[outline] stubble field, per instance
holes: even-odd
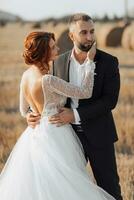
[[[6,27],[0,28],[0,169],[1,171],[12,149],[18,138],[26,126],[25,120],[20,116],[19,109],[19,84],[21,76],[23,72],[27,68],[23,61],[22,55],[23,47],[23,42],[25,37],[29,32],[33,30],[29,24],[22,25],[18,23],[19,24],[8,24]],[[118,104],[116,108],[113,112],[115,119],[119,137],[119,141],[115,144],[116,150],[118,169],[120,177],[120,181],[122,189],[124,200],[134,200],[134,52],[120,48],[104,48],[102,49],[118,57],[120,63],[121,85],[121,89]],[[55,32],[57,37],[59,36],[61,32],[64,28],[64,25],[57,25],[57,27],[54,27],[50,24],[41,28],[44,30],[51,31]]]

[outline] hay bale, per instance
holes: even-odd
[[[130,42],[130,49],[133,50],[134,50],[134,23],[131,27],[131,31]]]
[[[124,48],[129,49],[130,49],[131,39],[132,26],[130,25],[126,27],[124,31],[122,36],[122,40],[121,43]]]
[[[96,37],[97,35],[97,44],[100,46],[109,46],[114,47],[121,46],[121,40],[124,29],[124,27],[114,24],[105,24],[107,25],[102,25],[102,27],[98,31]]]
[[[101,27],[98,27],[100,28],[96,31],[96,35],[97,41],[98,46],[106,46],[106,38],[108,33],[110,32],[114,25],[112,24],[104,24],[106,25],[101,25]]]
[[[130,49],[134,50],[134,35],[133,37],[134,33],[134,28],[133,31],[131,35],[130,45]]]
[[[107,38],[107,44],[105,45],[109,46],[118,47],[116,46],[121,46],[121,40],[124,29],[124,27],[114,27],[108,35]]]
[[[73,44],[70,38],[69,37],[68,32],[69,34],[69,30],[67,29],[65,29],[60,35],[57,41],[57,44],[60,49],[59,53],[61,53],[59,54],[63,53],[68,50],[72,49],[73,45]]]

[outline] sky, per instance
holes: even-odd
[[[29,20],[38,20],[51,17],[59,17],[64,16],[69,14],[73,14],[79,12],[84,12],[92,16],[93,17],[94,16],[103,17],[106,13],[109,17],[113,17],[115,15],[119,17],[124,15],[125,11],[125,1],[129,2],[128,3],[128,10],[132,10],[132,8],[134,12],[134,0],[0,0],[0,10],[2,10],[18,15],[24,19]]]

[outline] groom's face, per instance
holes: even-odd
[[[78,21],[74,24],[73,23],[72,28],[69,34],[71,39],[73,42],[75,47],[76,47],[80,50],[86,52],[88,52],[95,40],[95,33],[94,24],[92,20],[86,21],[80,21],[82,20]]]

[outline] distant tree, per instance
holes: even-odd
[[[103,22],[108,22],[110,20],[107,14],[106,13],[102,19]]]
[[[118,16],[114,14],[113,18],[113,22],[114,20],[115,22],[119,20],[119,17]]]
[[[40,29],[41,27],[41,22],[35,22],[32,26],[33,29]]]
[[[2,27],[6,26],[7,22],[4,20],[0,20],[0,27]]]

